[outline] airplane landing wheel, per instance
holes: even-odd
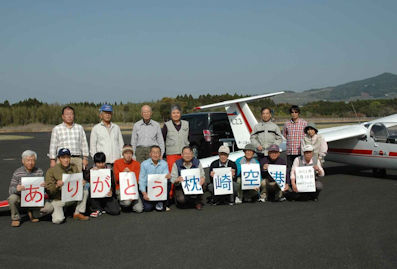
[[[386,176],[386,169],[374,168],[373,170],[373,174],[375,177],[379,177],[381,178]]]

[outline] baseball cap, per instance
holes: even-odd
[[[219,147],[218,151],[219,153],[223,153],[230,154],[230,150],[228,146],[223,145]]]
[[[64,156],[66,155],[71,156],[70,150],[66,148],[62,148],[58,151],[58,155],[57,156],[59,157]]]
[[[112,106],[108,104],[103,104],[100,109],[101,112],[112,112]]]
[[[266,149],[270,152],[280,152],[280,149],[278,145],[274,144],[271,145]]]
[[[305,145],[303,148],[303,152],[313,151],[314,149],[312,145]]]

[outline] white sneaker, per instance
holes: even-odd
[[[259,202],[264,202],[262,203],[266,202],[266,198],[259,198]]]
[[[242,200],[238,197],[236,196],[235,200],[235,204],[241,204],[242,202]]]

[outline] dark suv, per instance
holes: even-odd
[[[189,136],[190,146],[192,147],[196,157],[203,158],[211,156],[216,155],[219,147],[225,142],[234,142],[234,138],[229,121],[227,114],[223,112],[200,112],[196,113],[186,114],[182,116],[182,119],[189,122]]]

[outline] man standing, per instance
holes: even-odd
[[[116,192],[118,199],[120,200],[120,195],[119,174],[121,172],[134,172],[138,185],[140,173],[140,162],[133,160],[133,150],[131,144],[127,144],[123,146],[122,153],[123,158],[115,161],[113,169],[115,178]],[[137,200],[129,200],[119,201],[122,208],[132,208],[133,212],[142,213],[143,211],[143,204],[139,196]]]
[[[112,105],[104,104],[100,109],[100,117],[102,121],[94,126],[91,132],[90,141],[90,152],[92,159],[97,152],[102,152],[105,154],[107,162],[107,167],[112,168],[114,162],[121,157],[121,153],[124,143],[122,135],[120,129],[118,125],[111,122],[112,114]]]
[[[188,146],[185,146],[182,150],[182,159],[177,160],[174,164],[172,169],[171,176],[171,181],[175,187],[175,198],[177,206],[183,208],[187,206],[192,205],[198,210],[202,210],[202,195],[185,195],[182,188],[182,181],[184,180],[181,174],[181,170],[186,169],[199,168],[200,172],[200,176],[199,185],[203,185],[205,181],[205,174],[202,166],[199,160],[194,157],[192,149]]]
[[[276,124],[271,121],[272,113],[270,108],[264,107],[261,111],[261,115],[262,119],[259,123],[255,125],[251,135],[251,143],[255,147],[256,151],[261,153],[267,157],[267,148],[273,144],[280,145],[282,141],[282,137],[281,132],[279,128]]]
[[[171,108],[171,120],[167,121],[164,125],[162,129],[163,136],[165,143],[166,156],[168,165],[170,170],[172,169],[173,163],[177,160],[181,158],[181,154],[182,148],[189,145],[189,139],[188,141],[189,133],[189,124],[186,120],[181,120],[181,108],[177,105],[173,105]]]
[[[42,177],[43,173],[42,169],[36,167],[37,154],[33,151],[27,150],[22,153],[22,166],[15,170],[12,177],[9,188],[9,196],[8,200],[11,213],[11,227],[20,227],[20,219],[19,209],[21,201],[21,191],[25,191],[25,186],[21,185],[21,177]],[[45,206],[39,210],[38,208],[28,209],[28,213],[30,220],[34,223],[39,221],[38,217],[48,214],[52,212],[52,206],[47,202],[45,202]],[[44,187],[46,183],[42,182],[42,187]]]
[[[285,197],[283,196],[283,192],[288,190],[290,182],[289,171],[287,168],[286,173],[286,183],[284,188],[282,191],[276,181],[273,178],[268,171],[269,164],[276,165],[286,165],[285,160],[280,157],[280,149],[278,145],[271,145],[268,149],[268,156],[266,156],[260,160],[260,163],[262,174],[263,179],[261,183],[261,187],[266,189],[266,199],[269,201],[285,201]]]
[[[64,207],[72,206],[76,205],[73,217],[74,219],[83,220],[89,220],[89,217],[83,215],[86,209],[86,204],[88,196],[88,190],[84,189],[83,193],[83,197],[81,201],[75,202],[62,202],[61,197],[61,189],[63,185],[62,174],[68,174],[79,173],[80,171],[75,163],[71,163],[71,154],[69,150],[65,148],[59,149],[58,156],[59,162],[53,167],[49,168],[47,172],[45,177],[46,189],[52,204],[54,210],[52,214],[52,222],[56,224],[60,224],[65,220],[64,211]],[[85,184],[85,180],[83,180],[83,187]]]
[[[71,154],[71,158],[70,162],[76,165],[80,173],[88,164],[88,155],[89,157],[88,145],[85,132],[82,126],[74,122],[74,109],[70,106],[65,106],[62,110],[62,115],[63,123],[60,124],[54,127],[52,131],[49,151],[50,163],[50,167],[54,167],[56,163],[57,152],[62,148],[70,149]]]
[[[291,117],[289,121],[284,124],[283,135],[286,139],[286,147],[287,161],[288,169],[290,169],[295,158],[300,156],[301,148],[301,141],[304,137],[304,130],[307,125],[307,122],[299,117],[300,115],[300,108],[293,104],[289,110]]]
[[[229,205],[233,205],[238,191],[238,185],[236,182],[237,179],[236,174],[237,168],[236,163],[228,159],[230,152],[229,147],[223,145],[218,148],[219,159],[212,162],[209,169],[210,177],[210,182],[208,185],[208,189],[211,194],[211,198],[210,203],[213,204],[217,204],[221,199],[226,200]],[[214,196],[214,189],[213,178],[215,174],[214,169],[217,168],[221,168],[223,167],[230,167],[232,172],[233,194],[228,195],[224,195]]]
[[[162,134],[159,123],[151,119],[152,114],[152,110],[150,106],[144,105],[141,109],[141,113],[142,119],[134,124],[132,132],[131,140],[131,144],[135,153],[136,159],[139,163],[149,158],[150,147],[153,145],[158,145],[161,150],[161,154],[164,154],[164,142]]]
[[[166,174],[166,178],[169,180],[171,176],[169,172],[167,162],[161,159],[161,151],[159,146],[152,146],[150,150],[150,158],[141,163],[141,168],[139,178],[139,189],[143,197],[143,201],[144,211],[148,212],[153,210],[153,208],[157,211],[163,211],[166,200],[164,201],[150,201],[147,191],[148,179],[148,175],[153,174]],[[167,198],[169,194],[170,182],[167,182],[167,190],[163,190],[167,192]]]

